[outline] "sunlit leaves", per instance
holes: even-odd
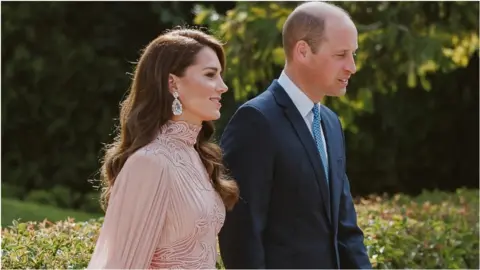
[[[450,48],[444,48],[443,51],[444,55],[452,59],[455,64],[462,67],[467,66],[469,57],[473,52],[479,48],[479,37],[477,33],[472,33],[466,37],[465,35],[462,39],[456,35],[452,36],[452,44],[456,47]]]
[[[479,48],[478,29],[478,4],[472,4],[452,2],[447,3],[397,2],[372,3],[368,2],[344,2],[339,4],[350,13],[357,26],[359,47],[356,60],[358,72],[354,77],[356,88],[381,93],[397,92],[399,80],[406,80],[406,84],[412,88],[420,85],[426,91],[432,90],[427,75],[439,71],[445,72],[460,67],[466,66],[472,53]],[[239,2],[235,8],[214,22],[204,16],[200,17],[201,21],[220,31],[221,36],[227,41],[227,55],[229,63],[227,78],[233,81],[234,96],[239,100],[245,100],[251,93],[256,94],[264,89],[257,89],[258,85],[265,86],[278,75],[271,72],[282,67],[285,59],[281,42],[281,29],[286,18],[295,6],[284,3],[271,3]],[[359,113],[371,111],[370,96],[364,93],[330,101],[334,103],[339,102],[349,105],[342,110],[342,115],[346,115],[346,110],[351,110]],[[351,98],[353,102],[345,102]]]

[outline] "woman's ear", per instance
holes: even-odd
[[[177,91],[178,91],[177,82],[178,78],[174,75],[173,74],[169,74],[168,81],[168,85],[170,93],[172,93],[172,94]]]

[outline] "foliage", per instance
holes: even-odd
[[[478,64],[479,32],[478,21],[479,3],[469,2],[335,2],[350,14],[358,29],[357,73],[350,79],[347,94],[339,98],[328,98],[322,101],[339,115],[346,133],[347,151],[347,171],[352,182],[352,192],[365,195],[373,192],[404,192],[415,194],[424,189],[440,188],[447,191],[464,186],[478,188],[478,81]],[[223,14],[200,5],[196,9],[195,23],[208,25],[215,33],[226,41],[228,67],[226,75],[232,86],[237,102],[241,103],[261,92],[278,76],[284,64],[281,31],[284,22],[298,2],[237,2],[236,7]]]
[[[49,205],[21,201],[14,199],[6,198],[2,198],[1,205],[1,214],[2,228],[12,224],[13,219],[18,222],[39,221],[46,219],[53,222],[64,220],[68,217],[74,218],[78,221],[85,221],[94,218],[102,217],[102,213],[96,213],[76,211],[69,209],[62,209]]]
[[[359,221],[366,235],[366,244],[373,264],[378,268],[398,269],[403,268],[421,268],[425,269],[440,268],[478,268],[479,241],[478,204],[478,190],[469,191],[459,190],[455,193],[448,195],[444,193],[432,192],[428,194],[424,194],[413,200],[408,196],[396,195],[392,200],[386,201],[379,197],[362,200],[357,205],[357,210],[360,214]]]
[[[431,90],[431,83],[427,77],[428,73],[439,71],[445,72],[460,67],[465,67],[474,51],[478,49],[479,44],[478,31],[478,3],[456,2],[343,2],[337,4],[350,13],[358,29],[357,73],[353,78],[349,87],[353,92],[347,96],[331,101],[334,108],[342,112],[341,117],[346,129],[358,130],[354,122],[354,113],[372,112],[374,108],[373,92],[387,93],[398,91],[398,81],[406,80],[410,88],[419,85],[427,91]],[[245,100],[250,96],[256,94],[268,84],[285,62],[281,38],[281,30],[287,17],[298,3],[286,2],[237,2],[236,7],[223,15],[216,12],[213,8],[197,7],[196,24],[207,24],[218,35],[227,41],[226,46],[228,64],[227,77],[232,82],[236,100]]]
[[[238,104],[253,96],[273,80],[283,64],[279,32],[282,22],[295,4],[282,3],[214,2],[204,2],[200,7],[191,2],[124,2],[120,3],[94,2],[7,2],[2,4],[2,141],[2,196],[88,211],[98,211],[97,194],[88,179],[97,179],[103,144],[112,142],[114,127],[118,122],[118,106],[129,86],[130,74],[140,50],[153,38],[165,30],[180,24],[205,23],[227,42],[228,65],[227,82],[231,89],[223,98],[222,117],[217,123],[217,139]],[[445,2],[368,3],[364,2],[340,3],[351,13],[358,25],[362,37],[358,58],[360,70],[352,80],[346,98],[326,101],[341,116],[346,128],[348,171],[354,194],[383,191],[412,193],[425,188],[452,189],[463,186],[478,187],[478,126],[471,126],[478,124],[478,55],[472,57],[468,67],[447,71],[465,64],[465,57],[470,54],[479,28],[475,18],[479,3]],[[433,76],[426,73],[432,88],[430,92],[423,91],[421,65],[430,63],[427,59],[434,59],[437,69]],[[412,92],[407,87],[409,62],[416,64],[417,86]],[[403,23],[410,32],[398,30]],[[454,147],[460,142],[467,143],[466,147]]]
[[[479,207],[478,190],[461,190],[454,193],[428,192],[414,198],[403,195],[397,195],[392,198],[378,196],[356,199],[356,205],[360,226],[365,232],[365,241],[371,261],[375,269],[412,268],[478,268],[479,241],[478,236],[479,232],[478,213]],[[3,229],[2,254],[3,268],[14,269],[33,268],[37,269],[56,268],[70,269],[86,267],[95,244],[102,219],[85,222],[76,222],[71,219],[55,223],[45,222],[15,223],[7,229]],[[222,268],[221,259],[218,266]]]
[[[9,2],[2,4],[2,124],[2,147],[3,182],[21,188],[21,192],[17,191],[18,198],[39,201],[57,201],[63,207],[82,208],[89,197],[93,185],[86,180],[97,179],[103,144],[111,142],[119,111],[118,106],[129,86],[130,77],[127,73],[132,70],[132,62],[136,62],[140,51],[149,41],[174,24],[182,24],[192,22],[191,3],[166,2],[131,2],[119,3],[97,2],[51,2],[47,3],[31,2]],[[51,200],[44,196],[54,191],[57,185],[67,188],[71,191],[59,190],[58,194],[64,197],[63,201]],[[30,195],[36,189],[44,190]]]
[[[413,89],[406,89],[406,83],[398,82],[401,91],[388,94],[377,93],[373,95],[377,109],[373,114],[355,115],[355,123],[361,128],[358,132],[346,131],[347,149],[347,168],[352,184],[352,190],[357,194],[368,194],[372,192],[405,192],[413,195],[424,189],[432,189],[453,190],[462,186],[478,188],[479,182],[478,165],[479,131],[478,127],[479,119],[478,109],[479,93],[479,59],[477,54],[471,58],[468,66],[448,73],[439,72],[428,76],[435,91],[425,92],[418,86]]]

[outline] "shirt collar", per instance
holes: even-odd
[[[313,110],[314,103],[303,91],[298,88],[295,84],[287,75],[283,70],[280,76],[278,82],[285,90],[300,113],[304,118]],[[319,109],[321,109],[320,103],[318,103]]]

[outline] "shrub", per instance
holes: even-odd
[[[96,213],[102,211],[99,202],[100,191],[92,191],[84,194],[84,195],[67,187],[59,185],[57,185],[52,188],[47,190],[43,189],[32,190],[26,195],[24,201],[39,204],[52,206],[64,209],[73,209],[83,211]],[[8,191],[12,190],[15,191],[15,186],[9,186]],[[18,196],[7,196],[10,198],[18,198]]]
[[[457,193],[450,194],[439,192],[430,192],[422,194],[416,198],[400,195],[396,196],[390,200],[385,200],[378,197],[360,201],[357,205],[357,210],[359,214],[359,223],[366,235],[366,243],[371,260],[375,267],[392,269],[405,268],[479,268],[478,258],[479,250],[478,190],[457,190]]]
[[[3,183],[2,181],[1,188],[1,197],[4,198],[19,198],[23,199],[25,193],[26,193],[23,187],[14,185],[11,185],[7,183]]]
[[[479,241],[478,212],[478,190],[459,190],[454,193],[432,192],[426,193],[414,198],[403,195],[397,195],[391,199],[373,196],[356,200],[356,204],[360,226],[365,232],[367,249],[374,268],[379,269],[404,268],[478,268]],[[3,230],[2,253],[3,268],[61,268],[66,269],[86,267],[94,247],[102,221],[101,219],[84,222],[76,222],[71,219],[55,223],[46,221],[38,223],[34,222],[22,223],[14,222],[12,226]],[[222,267],[220,262],[217,267]]]
[[[25,201],[33,203],[48,205],[55,206],[59,206],[57,203],[56,198],[52,196],[51,192],[50,192],[46,190],[31,190],[33,191],[29,192],[25,199]]]
[[[90,192],[85,194],[83,198],[83,203],[80,207],[81,210],[84,211],[92,213],[103,213],[103,211],[100,205],[100,192],[96,191],[94,192]]]

